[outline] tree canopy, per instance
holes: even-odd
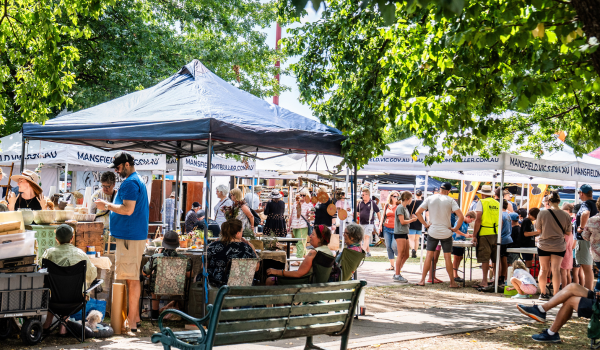
[[[561,145],[553,134],[562,130],[567,132],[577,154],[588,152],[600,143],[598,95],[600,91],[598,45],[600,13],[594,20],[581,9],[588,9],[591,15],[600,10],[589,7],[595,1],[523,0],[506,1],[496,0],[466,2],[459,14],[449,13],[436,2],[396,1],[395,19],[390,26],[378,8],[365,7],[359,2],[348,0],[329,0],[320,20],[291,30],[292,36],[283,42],[286,54],[300,56],[299,62],[291,67],[297,78],[302,101],[309,104],[320,119],[337,127],[349,137],[343,146],[347,162],[361,166],[385,150],[385,135],[391,132],[403,132],[417,135],[431,150],[425,161],[433,162],[447,156],[458,156],[478,152],[484,156],[499,153],[515,144],[538,154]],[[280,14],[288,21],[298,20],[286,1],[281,1]],[[441,138],[442,148],[435,146]]]
[[[274,64],[277,59],[281,59],[280,52],[270,49],[265,41],[266,35],[257,29],[269,26],[277,17],[275,3],[256,0],[191,0],[183,2],[136,0],[120,0],[106,6],[97,16],[78,15],[76,28],[88,34],[58,41],[55,45],[59,48],[67,47],[76,54],[68,58],[69,65],[57,70],[70,78],[70,84],[57,91],[63,98],[50,105],[41,99],[40,104],[46,108],[35,117],[22,112],[24,107],[17,101],[0,108],[6,124],[0,126],[0,136],[18,131],[25,120],[42,122],[65,108],[77,111],[153,85],[175,73],[181,67],[196,58],[225,80],[259,97],[271,96],[281,89],[274,77],[279,70]],[[0,97],[16,89],[13,85],[0,92]],[[9,75],[7,81],[18,82],[18,75]],[[42,0],[50,6],[56,1]],[[12,42],[12,47],[18,47],[18,43]]]

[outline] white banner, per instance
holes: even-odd
[[[257,175],[255,163],[254,161],[248,161],[247,163],[239,162],[233,159],[228,159],[217,156],[213,156],[211,164],[211,174],[214,176],[228,176],[249,177],[253,177]],[[201,156],[182,158],[182,163],[184,172],[189,171],[194,171],[203,175],[206,171],[208,162],[206,155]],[[176,171],[176,158],[169,158],[166,162],[168,171]]]
[[[537,177],[544,177],[564,180],[569,181],[578,181],[581,183],[600,183],[600,165],[594,164],[584,163],[576,160],[568,162],[564,161],[553,161],[542,159],[534,159],[517,155],[506,154],[506,160],[505,169]]]

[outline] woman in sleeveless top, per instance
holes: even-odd
[[[17,196],[15,193],[11,192],[7,195],[8,207],[10,211],[16,211],[19,209],[44,210],[46,209],[46,201],[44,198],[42,188],[38,185],[39,177],[34,171],[26,170],[20,175],[15,175],[11,177],[11,180],[17,182],[19,187],[19,193]]]
[[[303,278],[311,272],[314,259],[318,252],[322,252],[328,255],[333,259],[333,254],[328,246],[331,236],[331,232],[329,228],[323,225],[316,225],[308,238],[310,243],[314,248],[309,251],[299,268],[295,271],[288,271],[272,269],[267,269],[267,275],[274,276],[268,278],[265,285],[275,285],[279,284],[277,278],[280,277],[284,277],[288,279],[298,278],[299,279]]]
[[[254,224],[254,217],[243,199],[242,193],[239,188],[234,188],[236,189],[231,190],[231,198],[233,202],[233,206],[230,210],[230,214],[225,216],[227,219],[231,218],[235,218],[241,221],[243,225],[243,230],[248,229],[253,230]],[[234,217],[230,217],[234,215]]]

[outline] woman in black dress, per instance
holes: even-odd
[[[286,237],[287,233],[286,225],[284,216],[285,208],[285,203],[281,200],[282,196],[278,190],[273,190],[271,194],[271,201],[268,202],[264,210],[264,214],[268,216],[267,217],[263,231],[266,236]]]

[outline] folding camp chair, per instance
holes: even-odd
[[[324,283],[328,282],[333,266],[335,262],[335,258],[328,254],[318,251],[313,261],[312,266],[313,271],[311,283]]]
[[[59,266],[50,260],[42,259],[42,268],[46,268],[48,273],[45,277],[45,286],[50,289],[50,300],[48,309],[58,320],[52,323],[47,334],[51,333],[55,329],[60,325],[64,325],[71,335],[83,343],[85,339],[85,327],[81,327],[81,336],[76,335],[74,330],[68,326],[67,318],[82,310],[82,320],[86,319],[86,306],[90,292],[102,284],[104,280],[95,280],[87,290],[85,289],[86,285],[86,278],[87,262],[84,260],[72,266]]]
[[[172,297],[177,297],[183,301],[184,306],[188,299],[188,289],[187,267],[189,258],[178,256],[174,257],[161,256],[149,258],[150,266],[154,266],[154,262],[156,259],[156,267],[151,269],[151,275],[148,277],[141,275],[142,287],[142,294],[140,300],[140,318],[142,318],[142,309],[144,300],[149,300],[151,309],[152,300],[160,300],[160,296],[165,295]],[[152,280],[152,275],[156,276]],[[155,299],[152,294],[156,295]],[[152,322],[152,317],[149,318]]]
[[[227,286],[252,286],[257,267],[261,259],[253,258],[249,258],[247,259],[232,259],[228,267],[228,277]],[[208,297],[208,303],[213,305],[219,288],[212,287],[209,282]]]

